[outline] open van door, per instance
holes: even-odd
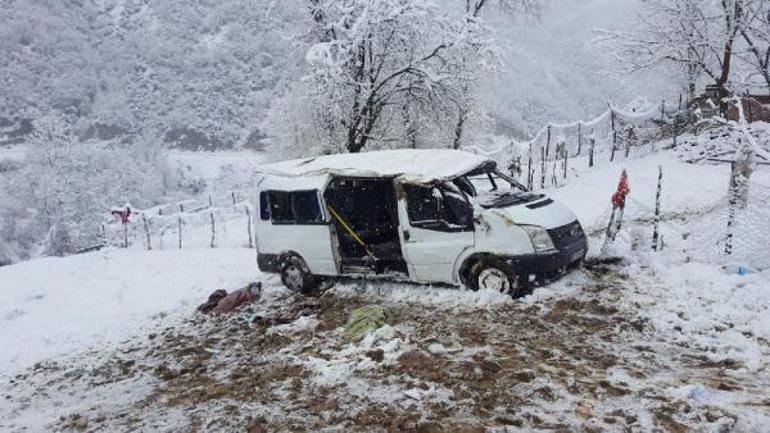
[[[399,222],[401,230],[400,234],[403,253],[408,264],[410,279],[417,281],[455,283],[453,272],[457,258],[467,249],[473,247],[475,240],[474,236],[473,209],[466,196],[451,185],[442,183],[426,184],[410,183],[406,181],[397,181]]]

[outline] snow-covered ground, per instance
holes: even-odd
[[[94,347],[105,347],[164,323],[172,323],[193,310],[199,300],[218,288],[232,290],[258,278],[255,251],[248,249],[192,249],[180,251],[150,251],[106,249],[102,251],[63,258],[42,258],[0,268],[0,288],[4,301],[1,308],[0,345],[0,375],[12,375],[36,362]]]
[[[196,249],[177,251],[110,250],[62,259],[39,259],[0,269],[0,291],[5,297],[0,335],[0,395],[10,395],[0,407],[0,430],[179,430],[240,431],[251,424],[282,431],[292,428],[370,431],[490,428],[494,431],[525,431],[562,428],[583,431],[762,431],[768,424],[770,337],[770,269],[738,275],[724,256],[702,261],[689,250],[688,232],[724,200],[728,179],[727,166],[682,164],[672,151],[602,162],[589,171],[586,161],[575,159],[567,182],[546,192],[573,208],[591,235],[592,255],[598,255],[610,209],[609,199],[622,168],[627,169],[631,188],[626,211],[626,224],[612,250],[626,263],[580,270],[517,301],[492,293],[476,293],[448,288],[372,282],[342,282],[318,300],[295,298],[282,289],[277,278],[257,273],[253,249]],[[217,321],[195,316],[193,307],[218,287],[230,290],[254,280],[264,280],[267,295],[252,308],[228,321]],[[391,307],[394,323],[357,344],[344,340],[341,328],[354,307],[374,303]],[[664,171],[662,231],[667,247],[654,253],[649,246],[659,165]],[[256,316],[278,321],[279,326],[247,325]],[[768,182],[768,173],[757,171],[753,181]],[[721,225],[709,228],[721,234]]]
[[[235,169],[243,173],[249,173],[258,165],[265,162],[266,157],[264,153],[251,151],[224,151],[202,152],[181,151],[178,150],[169,152],[169,165],[173,168],[180,166],[187,168],[196,176],[209,180],[213,179],[220,175],[222,167],[231,166]]]
[[[20,161],[25,158],[25,151],[23,147],[19,146],[6,146],[4,147],[0,147],[0,162],[7,160]]]

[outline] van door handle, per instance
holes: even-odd
[[[405,241],[408,242],[410,241],[410,232],[408,230],[404,230],[403,232],[403,236]]]

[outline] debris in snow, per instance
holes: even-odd
[[[270,333],[294,333],[306,331],[311,331],[317,327],[320,323],[316,317],[307,315],[301,315],[297,319],[290,323],[276,326],[270,329]]]
[[[376,348],[378,349],[373,349],[366,352],[365,355],[369,358],[376,362],[382,362],[384,358],[384,350],[381,348]]]
[[[221,298],[217,303],[215,307],[210,310],[210,314],[217,316],[231,313],[247,303],[251,303],[260,298],[262,291],[262,285],[260,281],[256,283],[252,283],[243,288],[237,290]],[[216,292],[209,297],[209,301],[221,294],[216,294]],[[207,304],[205,304],[200,307],[203,307]]]
[[[688,398],[696,404],[701,405],[706,404],[710,400],[711,396],[709,392],[706,387],[701,384],[697,384],[691,388],[688,394]]]
[[[730,274],[736,274],[742,276],[744,276],[748,274],[757,271],[746,265],[731,264],[722,266],[721,270],[725,273]]]
[[[434,355],[439,355],[444,354],[448,352],[446,348],[443,345],[439,343],[434,343],[430,345],[429,345],[427,351],[428,349],[428,352]]]
[[[322,306],[317,300],[310,298],[303,300],[294,302],[290,304],[284,304],[269,311],[257,313],[250,322],[255,326],[267,328],[291,324],[296,325],[292,327],[282,328],[288,330],[298,331],[302,329],[309,329],[315,326],[313,321],[307,319],[299,320],[305,318],[309,318],[321,312]]]
[[[361,340],[364,336],[373,332],[385,325],[389,324],[391,313],[387,308],[379,305],[371,305],[354,310],[345,328],[345,335],[347,340],[354,341]]]
[[[206,302],[202,304],[197,307],[197,311],[198,311],[204,314],[207,314],[211,312],[223,298],[227,296],[227,292],[222,289],[218,289],[211,294]]]

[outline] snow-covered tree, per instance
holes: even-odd
[[[757,75],[766,87],[767,92],[770,92],[770,1],[764,0],[747,0],[745,20],[745,24],[741,29],[741,36],[747,47],[746,52],[742,53],[741,57],[750,67],[751,71],[751,75]]]
[[[43,249],[43,254],[47,256],[53,256],[62,257],[77,252],[70,234],[70,230],[68,224],[62,221],[58,221],[50,228],[44,242]]]
[[[429,112],[436,116],[447,116],[466,104],[464,86],[493,64],[494,56],[485,27],[477,20],[458,21],[445,14],[430,0],[308,0],[314,24],[313,33],[317,41],[307,52],[306,58],[311,68],[312,98],[318,129],[322,130],[331,147],[343,142],[348,152],[359,152],[370,142],[409,142],[405,138],[417,112]],[[397,129],[395,125],[408,125]]]
[[[466,21],[473,22],[481,19],[483,13],[494,10],[501,12],[511,19],[521,13],[528,15],[533,15],[538,12],[542,4],[542,0],[465,0],[464,5],[464,18]],[[474,95],[467,82],[462,90],[464,94],[463,103],[457,106],[458,113],[454,130],[453,143],[452,147],[458,150],[461,146],[464,133],[469,117],[475,106]],[[460,61],[466,61],[465,58]]]
[[[648,0],[640,4],[642,8],[638,17],[639,29],[632,31],[601,32],[600,41],[610,46],[616,54],[616,60],[625,66],[625,72],[660,67],[682,72],[686,79],[686,86],[691,99],[700,77],[709,77],[715,86],[729,90],[743,82],[733,79],[736,59],[746,58],[746,48],[741,45],[741,39],[754,41],[761,46],[767,25],[762,23],[762,10],[767,8],[765,0],[694,0]],[[761,62],[765,53],[758,46],[752,55]]]

